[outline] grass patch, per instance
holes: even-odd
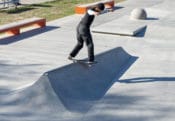
[[[60,18],[66,16],[71,15],[75,13],[74,11],[75,5],[79,4],[90,3],[99,1],[101,0],[54,0],[56,1],[42,3],[40,4],[35,4],[23,6],[16,9],[2,10],[0,12],[0,25],[13,22],[15,21],[22,20],[26,18],[37,17],[46,18],[47,21],[49,21]],[[117,2],[123,1],[125,0],[115,0],[117,4]]]

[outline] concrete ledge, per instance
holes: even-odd
[[[93,3],[88,4],[78,5],[75,7],[75,13],[78,14],[82,14],[86,13],[87,9],[88,9],[96,5],[101,2],[102,3],[106,4],[105,5],[105,7],[109,8],[113,8],[115,4],[115,1],[113,0],[104,0],[102,1],[101,1]]]
[[[92,32],[98,33],[109,34],[119,35],[128,36],[134,36],[136,35],[143,30],[146,26],[146,25],[143,21],[135,20],[130,20],[128,16],[125,16],[119,19],[114,20],[104,24],[100,25],[96,27],[92,28]]]
[[[15,22],[8,24],[0,26],[0,33],[4,33],[5,32],[11,35],[16,35],[20,34],[20,29],[24,27],[30,26],[41,27],[45,27],[46,25],[46,19],[34,17],[35,18],[31,18],[23,20],[16,22]]]

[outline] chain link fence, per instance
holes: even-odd
[[[20,1],[21,0],[0,0],[0,7],[1,9],[6,8],[13,6],[15,6],[19,5]]]

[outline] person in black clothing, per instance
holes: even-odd
[[[90,27],[94,19],[95,15],[99,15],[101,11],[102,12],[103,11],[105,7],[103,3],[100,3],[95,6],[95,7],[88,9],[85,15],[80,22],[77,27],[77,38],[78,42],[70,54],[68,58],[68,59],[72,60],[78,53],[83,46],[84,41],[85,42],[87,46],[88,50],[88,55],[89,61],[87,62],[92,63],[94,62],[94,46],[92,38],[90,31]]]

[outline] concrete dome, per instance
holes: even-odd
[[[134,9],[131,13],[130,18],[133,19],[140,19],[145,20],[147,18],[147,14],[145,10],[141,8],[138,8]]]

